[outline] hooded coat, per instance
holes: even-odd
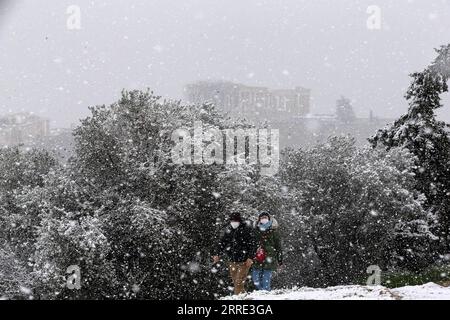
[[[261,247],[264,249],[266,258],[264,262],[260,263],[254,259],[253,268],[260,269],[276,271],[278,267],[283,264],[283,256],[281,238],[279,232],[279,225],[276,219],[272,218],[272,226],[268,230],[264,231],[260,230],[257,223],[254,224],[257,241],[257,247]]]

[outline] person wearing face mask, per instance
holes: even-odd
[[[251,267],[253,263],[253,258],[255,254],[257,246],[255,235],[253,230],[250,225],[243,221],[243,220],[239,212],[233,212],[229,218],[229,224],[220,240],[213,257],[214,264],[218,264],[221,259],[221,256],[226,255],[229,259],[229,271],[234,287],[234,293],[238,295],[246,292],[245,287],[245,283]]]
[[[273,272],[278,270],[283,264],[283,257],[281,240],[278,229],[278,224],[276,219],[272,218],[268,212],[261,212],[259,215],[256,225],[258,248],[254,260],[252,271],[252,280],[257,290],[271,291],[271,281]]]

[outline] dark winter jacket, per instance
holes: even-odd
[[[272,225],[269,229],[265,231],[261,231],[255,223],[255,228],[257,236],[257,247],[261,246],[264,250],[266,255],[266,260],[262,263],[257,262],[259,261],[254,260],[253,268],[268,270],[276,271],[279,265],[283,265],[283,258],[282,245],[280,236],[278,228],[278,222],[272,218]]]
[[[256,253],[257,245],[254,230],[251,226],[245,223],[241,223],[237,229],[234,229],[230,226],[227,227],[223,235],[220,240],[219,244],[216,249],[214,255],[218,255],[221,256],[225,254],[227,255],[231,262],[244,262],[248,259],[253,259]]]

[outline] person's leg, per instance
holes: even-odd
[[[236,277],[235,294],[241,294],[246,292],[245,287],[245,285],[249,270],[248,266],[244,263],[240,263],[238,266],[238,273]]]
[[[252,271],[252,279],[255,286],[257,290],[262,290],[261,272],[261,269],[255,268],[253,268]]]
[[[269,291],[271,291],[271,285],[272,275],[272,271],[270,270],[264,270],[262,276],[262,290]]]
[[[229,265],[229,270],[230,276],[232,280],[234,289],[235,294],[236,292],[237,276],[238,272],[238,268],[236,263],[232,262]]]

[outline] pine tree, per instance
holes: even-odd
[[[383,145],[388,148],[399,147],[405,147],[416,156],[416,188],[427,197],[426,206],[436,212],[438,219],[437,234],[441,239],[444,250],[448,251],[450,242],[450,146],[449,125],[436,119],[436,110],[442,107],[440,94],[448,91],[447,81],[450,76],[450,44],[437,49],[438,56],[430,66],[421,72],[411,74],[413,80],[405,96],[409,103],[409,111],[393,124],[379,131],[370,141],[374,147],[378,145]]]

